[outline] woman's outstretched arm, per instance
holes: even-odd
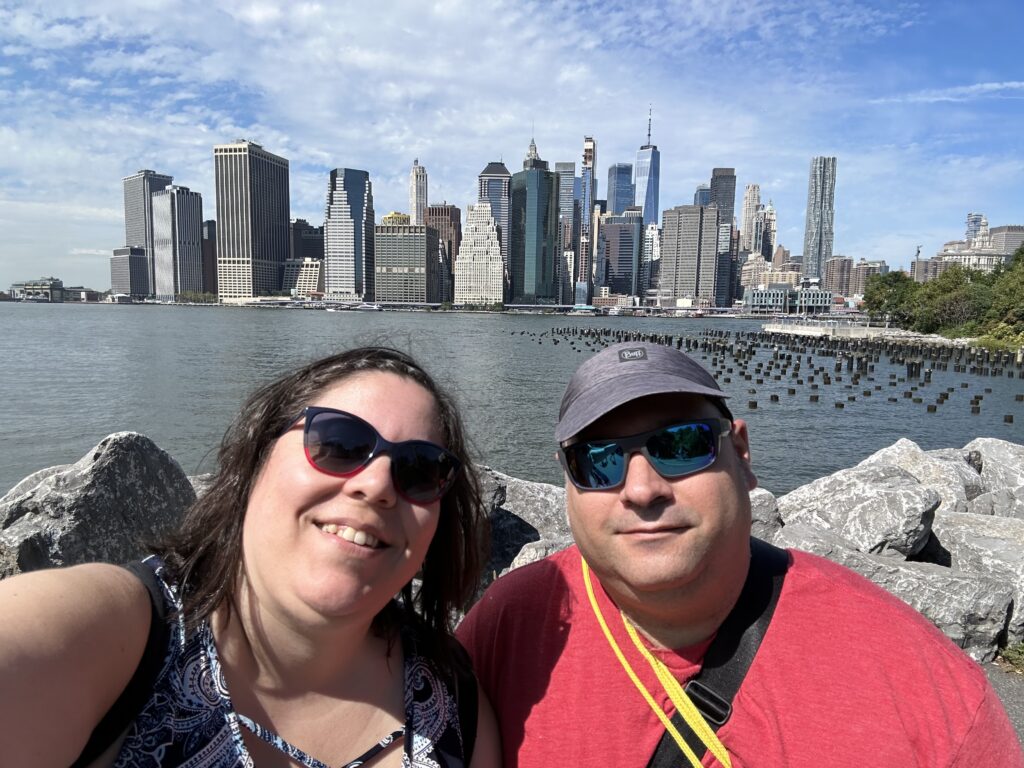
[[[151,612],[146,589],[131,572],[109,564],[88,564],[69,568],[32,572],[0,581],[0,738],[4,764],[66,768],[79,756],[91,733],[127,685],[141,659],[148,634]]]

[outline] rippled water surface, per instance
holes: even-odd
[[[337,312],[154,306],[0,304],[0,494],[35,469],[75,461],[108,433],[123,430],[143,432],[175,457],[189,474],[212,470],[216,444],[245,396],[256,386],[304,361],[361,343],[385,343],[411,353],[457,396],[480,460],[509,474],[533,480],[561,482],[552,435],[561,393],[573,369],[592,352],[577,340],[574,348],[560,330],[569,327],[668,334],[697,338],[708,328],[722,333],[759,331],[758,321],[377,312]],[[820,402],[811,403],[809,384],[798,385],[787,376],[759,384],[723,370],[734,362],[726,355],[719,362],[735,415],[747,419],[751,431],[754,467],[763,486],[780,494],[812,479],[857,462],[904,436],[926,448],[959,447],[979,435],[1024,442],[1024,404],[1014,398],[1024,392],[1024,380],[936,371],[930,384],[920,387],[921,404],[902,396],[916,381],[889,386],[889,374],[906,377],[906,368],[879,361],[874,372],[854,387],[847,374],[816,391]],[[952,387],[948,401],[929,414],[925,406]],[[814,357],[813,363],[834,372],[835,359]],[[981,394],[981,414],[971,415],[970,399]],[[774,352],[763,347],[754,359],[767,363]]]

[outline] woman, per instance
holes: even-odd
[[[490,766],[499,764],[494,716],[472,677],[465,654],[450,636],[451,616],[471,595],[479,568],[479,535],[485,527],[475,478],[469,468],[461,423],[451,401],[412,359],[392,350],[365,347],[320,360],[265,387],[251,397],[221,443],[218,473],[208,493],[187,512],[181,530],[132,572],[101,563],[27,574],[0,583],[0,764],[22,766],[326,766]],[[413,599],[412,580],[419,573],[422,584]]]

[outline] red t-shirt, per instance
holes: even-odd
[[[901,766],[1024,768],[1020,743],[983,670],[913,609],[850,570],[810,554],[794,551],[772,622],[734,703],[733,717],[717,732],[735,767]],[[456,632],[472,657],[479,680],[496,711],[502,737],[505,767],[600,766],[644,768],[665,730],[617,661],[595,618],[583,585],[579,551],[574,547],[515,571],[493,583]],[[617,642],[648,689],[670,715],[672,704],[625,632],[616,607],[596,582],[597,599]],[[709,641],[676,651],[653,651],[683,683],[698,670]],[[702,761],[705,766],[720,765],[709,752]]]

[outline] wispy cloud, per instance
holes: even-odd
[[[1006,82],[988,82],[937,89],[929,89],[906,94],[874,99],[871,102],[877,104],[898,103],[922,103],[926,104],[946,102],[963,102],[977,99],[992,98],[1024,98],[1024,81],[1008,81]]]

